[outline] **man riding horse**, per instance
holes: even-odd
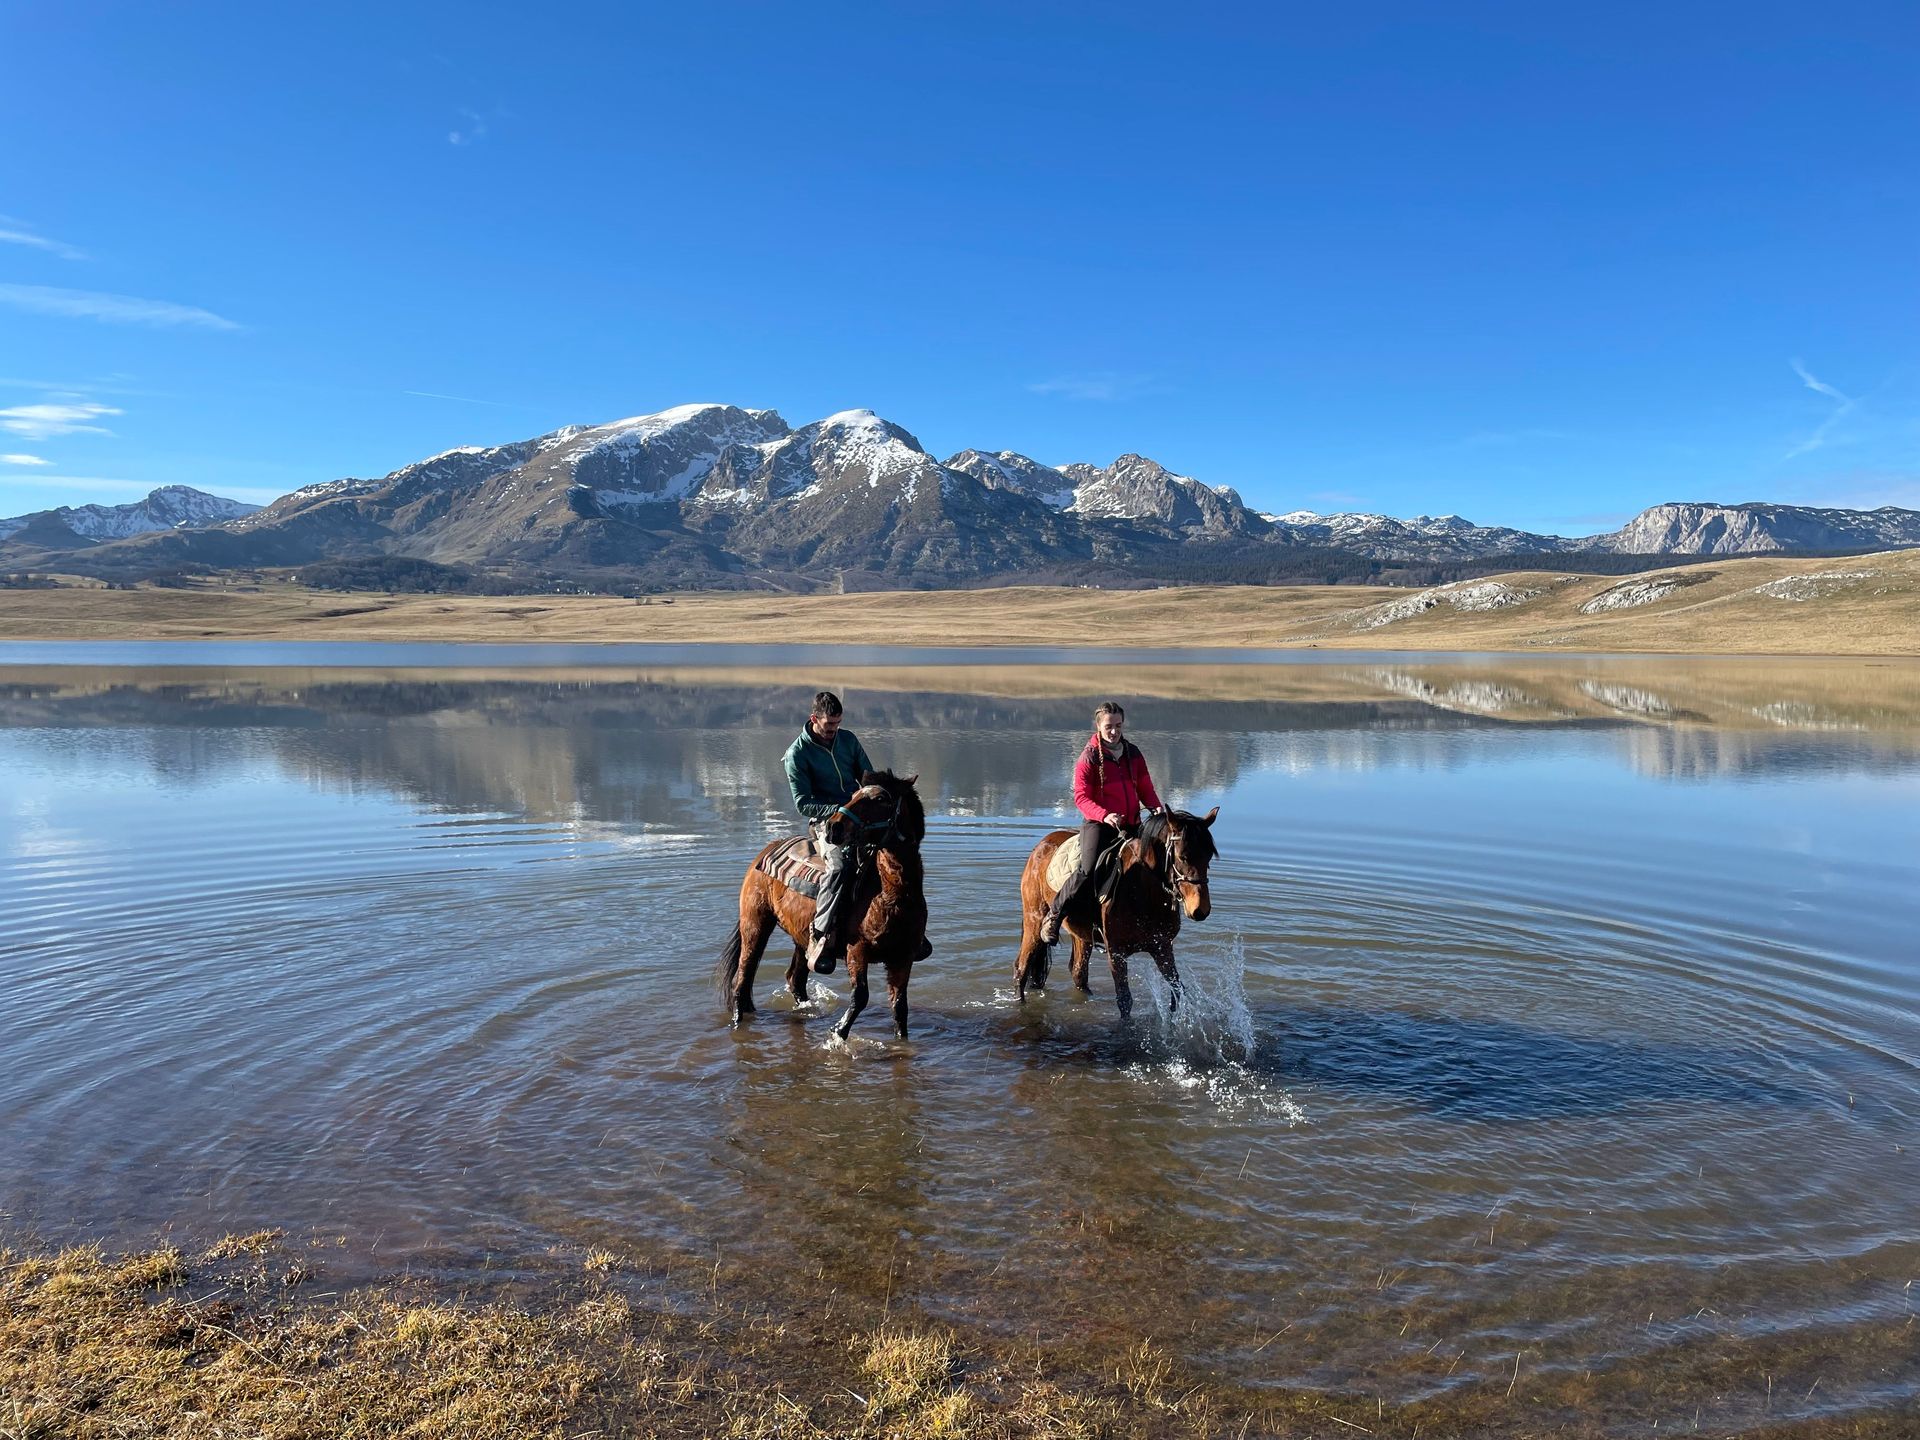
[[[846,948],[845,914],[855,855],[855,845],[832,843],[828,834],[834,817],[849,815],[845,807],[861,783],[861,777],[874,768],[855,734],[843,726],[843,704],[832,691],[822,690],[815,695],[807,722],[784,754],[784,768],[796,807],[807,821],[826,871],[820,882],[806,959],[810,970],[830,975]]]

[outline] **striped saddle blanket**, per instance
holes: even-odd
[[[756,863],[756,867],[771,876],[793,892],[817,899],[824,868],[815,855],[810,837],[802,836],[786,841],[766,852]]]

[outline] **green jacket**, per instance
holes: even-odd
[[[848,801],[859,786],[861,775],[875,768],[854,733],[844,727],[839,730],[831,747],[820,742],[807,726],[788,748],[784,757],[785,773],[799,812],[810,820],[827,818]]]

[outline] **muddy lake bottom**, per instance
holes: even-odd
[[[1048,1351],[1099,1377],[1141,1347],[1250,1414],[1311,1398],[1380,1434],[1522,1432],[1548,1415],[1596,1434],[1900,1431],[1920,1413],[1912,1281],[1920,1276],[1920,900],[1920,668],[1911,663],[1325,656],[1212,666],[1156,656],[969,658],[711,651],[614,664],[585,650],[519,663],[250,646],[237,665],[200,646],[189,666],[75,647],[0,658],[0,969],[11,1004],[0,1038],[0,1226],[14,1243],[202,1247],[224,1233],[279,1228],[336,1291],[403,1278],[443,1295],[539,1301],[601,1253],[633,1302],[689,1317],[735,1305],[841,1337],[904,1315],[1000,1357]],[[758,1016],[727,1029],[713,975],[746,861],[793,825],[778,758],[823,683],[879,763],[920,775],[934,956],[913,977],[911,1038],[894,1040],[881,1004],[837,1044],[843,975],[797,1006],[779,995],[786,949],[761,965]],[[1166,798],[1191,811],[1220,806],[1212,917],[1177,941],[1188,1001],[1175,1016],[1150,965],[1135,961],[1136,1024],[1120,1026],[1102,959],[1087,998],[1055,978],[1022,1008],[1011,993],[1020,865],[1067,816],[1068,775],[1095,701],[1120,697]]]

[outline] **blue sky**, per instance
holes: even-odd
[[[114,5],[76,2],[0,8],[0,514],[134,495],[174,481],[253,500],[344,474],[374,475],[456,444],[497,442],[703,399],[777,408],[793,423],[865,405],[909,427],[931,451],[1013,448],[1053,463],[1139,451],[1268,507],[1462,513],[1482,522],[1583,534],[1665,499],[1920,506],[1920,10],[1911,5],[709,5],[697,7]]]

